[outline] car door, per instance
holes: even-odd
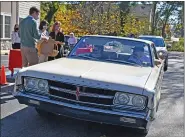
[[[162,82],[164,71],[163,72],[164,68],[163,70],[164,64],[165,63],[161,63],[161,64],[157,66],[155,64],[154,67],[154,71],[156,72],[157,78],[157,82],[155,86],[155,91],[156,91],[155,95],[157,99],[157,104],[159,104],[159,102],[161,94],[161,90]],[[154,59],[159,59],[156,49],[154,45],[155,44],[152,44],[151,49],[151,51],[153,55]]]

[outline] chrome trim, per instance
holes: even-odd
[[[121,109],[129,108],[135,110],[144,110],[147,106],[147,98],[145,96],[141,95],[132,94],[119,92],[116,92],[113,102],[114,108]],[[129,98],[129,100],[127,104],[123,104],[115,103],[115,101],[120,94],[124,94],[128,96]],[[136,107],[138,106],[133,105],[133,99],[137,96],[142,97],[144,101],[143,107]],[[130,105],[129,103],[130,101]]]
[[[89,93],[81,92],[80,90],[79,96],[84,96],[89,97],[100,98],[109,99],[113,99],[114,97],[115,96],[106,95],[102,95],[93,93]],[[56,90],[62,92],[71,94],[76,95],[76,91],[75,90],[71,90],[57,87],[53,86],[49,86],[50,89]]]
[[[30,90],[32,91],[26,91],[24,92],[34,94],[35,93],[41,96],[46,95],[44,96],[51,97],[52,97],[65,100],[67,101],[71,101],[72,102],[81,104],[94,105],[101,107],[113,107],[113,105],[98,104],[96,103],[86,102],[75,100],[70,99],[57,96],[53,95],[52,95],[48,93],[41,94],[41,92]]]
[[[53,104],[60,105],[66,107],[68,107],[74,109],[89,111],[100,113],[110,114],[112,115],[116,115],[130,117],[143,119],[147,121],[151,120],[150,119],[149,116],[151,115],[146,112],[138,112],[124,111],[120,112],[109,110],[104,110],[102,109],[89,107],[76,105],[75,104],[71,104],[58,101],[46,99],[47,98],[42,98],[34,96],[31,96],[20,92],[16,92],[18,93],[13,96],[18,97],[23,97],[31,99],[35,99],[36,100],[45,102]],[[149,111],[149,113],[151,113],[151,111]]]
[[[81,103],[81,105],[85,104],[83,105],[93,105],[99,107],[106,107],[116,111],[120,111],[120,112],[124,110],[125,109],[133,110],[137,110],[141,111],[145,109],[146,108],[146,104],[144,108],[139,108],[134,106],[128,105],[113,104],[111,105],[101,104],[89,102],[80,101],[78,100],[70,99],[54,95],[47,93],[49,92],[44,92],[37,89],[31,89],[28,91],[29,90],[25,91],[23,92],[25,92],[33,95],[34,93],[41,97],[45,96],[50,97],[52,97],[56,99],[61,99],[65,101],[69,101],[75,103],[79,103],[79,106]],[[70,91],[70,94],[77,95],[75,94],[76,92],[72,90],[70,90],[66,89],[68,90],[66,91]],[[54,89],[62,89],[62,88],[55,87],[51,86],[53,90]],[[64,93],[69,93],[65,91],[64,91]],[[60,90],[56,90],[58,91]]]

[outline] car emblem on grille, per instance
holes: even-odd
[[[79,100],[80,96],[79,98],[80,92],[80,87],[77,87],[76,90],[76,100]]]

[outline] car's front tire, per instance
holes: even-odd
[[[39,116],[43,117],[54,116],[56,114],[49,112],[48,112],[44,110],[37,108],[35,108],[36,112],[40,115]]]
[[[164,71],[167,71],[168,69],[168,55],[165,60],[164,69]]]
[[[150,130],[147,129],[139,129],[139,134],[143,135],[141,136],[144,137],[149,133],[147,132]]]
[[[164,69],[164,71],[167,71],[168,70],[168,66],[169,65],[165,64]]]

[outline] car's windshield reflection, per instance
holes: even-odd
[[[86,36],[81,39],[77,44],[68,57],[71,58],[77,58],[90,60],[94,60],[108,62],[118,63],[134,65],[143,66],[151,66],[151,57],[149,53],[149,48],[148,44],[139,41],[131,40],[116,38],[95,37],[94,37]]]

